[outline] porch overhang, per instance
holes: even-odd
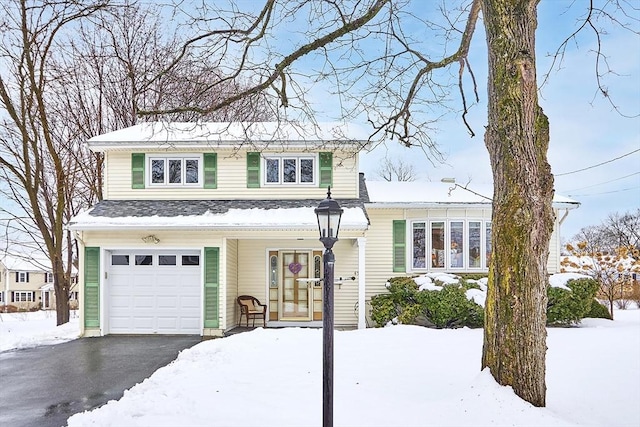
[[[317,233],[317,220],[314,211],[319,201],[315,200],[297,201],[236,200],[228,201],[158,201],[125,200],[127,201],[102,201],[93,208],[74,217],[68,224],[68,228],[75,231],[106,230],[130,230],[142,228],[146,230],[206,230],[229,231],[298,231],[306,233]],[[368,230],[369,222],[363,204],[357,200],[339,200],[344,209],[340,230],[360,232]]]

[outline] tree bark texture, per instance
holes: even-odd
[[[492,223],[492,251],[486,307],[482,367],[488,367],[498,384],[511,386],[518,396],[538,407],[545,406],[546,309],[548,276],[546,267],[554,217],[552,208],[553,179],[547,159],[549,139],[549,126],[547,118],[538,104],[535,56],[535,32],[537,24],[536,0],[482,0],[482,11],[484,19],[489,53],[488,103],[488,124],[485,135],[485,143],[490,155],[494,184]]]

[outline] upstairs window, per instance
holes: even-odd
[[[264,181],[265,185],[314,185],[316,182],[316,156],[289,156],[270,156],[265,158],[264,162],[265,168]]]
[[[151,186],[201,186],[202,182],[202,169],[201,165],[202,159],[200,156],[150,156],[149,161],[149,175],[148,179]]]

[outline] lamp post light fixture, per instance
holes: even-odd
[[[330,186],[327,192],[327,198],[321,202],[315,212],[318,222],[320,240],[326,249],[323,255],[324,269],[323,304],[323,427],[333,427],[333,361],[334,357],[333,346],[334,324],[334,270],[335,258],[331,248],[338,240],[338,235],[341,217],[343,211],[338,202],[331,198]]]

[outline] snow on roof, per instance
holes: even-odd
[[[470,185],[468,190],[458,185],[448,183],[419,181],[406,182],[366,181],[370,202],[368,207],[377,205],[411,207],[422,208],[426,206],[459,205],[475,205],[491,207],[493,191],[492,186],[480,185]],[[553,200],[554,206],[571,209],[576,208],[581,204],[577,201],[563,196],[555,195]]]
[[[160,216],[129,216],[117,217],[93,216],[87,211],[76,216],[72,221],[69,228],[79,230],[115,228],[130,228],[143,227],[147,229],[154,228],[193,229],[207,228],[226,229],[302,229],[317,230],[317,218],[313,207],[301,207],[297,208],[263,209],[258,208],[248,209],[231,209],[222,213],[212,213],[208,211],[200,215]],[[358,207],[344,208],[340,226],[341,230],[364,230],[368,228],[368,220],[363,209]]]
[[[146,122],[123,129],[93,137],[87,141],[88,147],[95,151],[117,148],[130,148],[140,146],[167,144],[183,147],[201,147],[205,144],[236,147],[240,144],[248,142],[265,147],[269,145],[306,146],[329,142],[352,143],[362,145],[368,140],[368,132],[362,127],[355,124],[332,122],[326,122],[314,124],[305,123],[263,122],[234,122],[230,123],[216,122],[197,123],[181,122]]]

